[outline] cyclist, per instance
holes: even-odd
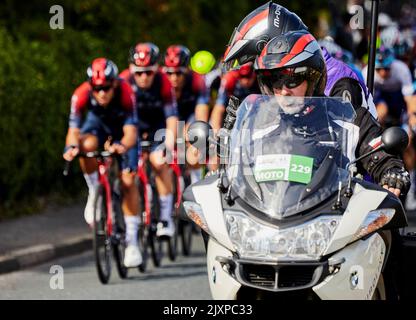
[[[163,72],[167,75],[174,89],[177,100],[179,120],[185,123],[184,128],[184,133],[192,122],[196,120],[208,121],[209,108],[208,103],[209,100],[208,91],[205,85],[204,77],[197,73],[192,71],[189,67],[191,54],[187,47],[180,45],[172,45],[167,48],[164,58],[164,63],[162,68]],[[188,149],[187,156],[188,163],[190,170],[191,183],[195,183],[201,179],[201,166],[198,160],[197,154]]]
[[[401,61],[395,59],[392,49],[382,46],[376,51],[376,62],[375,66],[376,72],[374,80],[375,94],[375,101],[380,123],[386,127],[390,126],[399,125],[403,122],[406,111],[411,109],[411,98],[414,92],[411,74],[407,65]],[[364,75],[367,76],[367,66],[363,70]]]
[[[260,91],[254,71],[252,62],[248,62],[240,67],[238,70],[231,71],[223,75],[216,103],[212,111],[210,122],[215,132],[220,129],[223,123],[225,110],[229,97],[232,95],[236,97],[241,101],[250,94],[258,94]]]
[[[260,87],[264,94],[280,96],[324,96],[327,78],[327,73],[324,57],[318,43],[311,34],[304,30],[290,32],[272,39],[266,46],[256,60],[254,67],[256,71]],[[362,159],[359,163],[359,170],[368,172],[375,181],[398,196],[406,194],[410,186],[409,175],[405,169],[402,161],[398,158],[388,154],[383,151],[378,151],[370,157]],[[349,129],[358,134],[358,139],[349,138],[355,152],[353,156],[358,157],[372,150],[373,141],[383,133],[369,112],[353,99],[352,104],[357,114],[354,128]],[[302,110],[289,110],[288,113],[298,113]]]
[[[111,152],[126,156],[121,162],[122,171],[121,176],[123,199],[122,206],[126,223],[126,247],[124,263],[126,267],[133,267],[141,264],[142,258],[137,245],[137,226],[131,221],[135,221],[140,210],[138,189],[135,185],[135,172],[138,160],[137,137],[137,118],[134,93],[128,83],[118,77],[118,69],[113,62],[105,58],[96,58],[87,70],[88,80],[76,89],[71,100],[71,110],[69,120],[69,127],[66,138],[66,145],[63,157],[68,161],[72,161],[80,151],[85,152],[95,151],[106,143],[107,138],[111,136],[113,140],[112,145],[106,144],[106,148]],[[94,204],[99,184],[96,159],[80,159],[80,163],[89,191],[88,199],[84,214],[87,224],[92,225],[94,218]],[[85,118],[82,116],[87,113]]]
[[[160,223],[158,223],[157,236],[172,236],[174,233],[174,224],[172,219],[173,199],[172,173],[166,160],[166,155],[174,150],[174,143],[176,139],[176,133],[178,117],[177,104],[174,90],[167,76],[159,70],[159,64],[160,52],[158,47],[152,43],[148,42],[146,43],[139,43],[130,50],[129,63],[129,68],[122,72],[120,76],[129,82],[133,89],[136,96],[140,133],[142,138],[153,141],[162,141],[163,136],[165,138],[164,143],[154,147],[150,155],[150,162],[155,173],[156,177],[156,185],[159,196],[160,204]]]

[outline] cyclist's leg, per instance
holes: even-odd
[[[88,198],[84,213],[85,220],[88,224],[92,225],[94,217],[94,202],[99,184],[99,178],[97,168],[97,163],[96,159],[92,159],[80,158],[80,166],[87,184],[89,193],[88,194]],[[103,142],[105,138],[101,129],[100,131],[99,119],[95,115],[90,112],[87,116],[85,123],[81,129],[80,146],[80,150],[83,152],[87,152],[96,151]]]
[[[155,174],[155,178],[156,186],[159,196],[160,208],[160,220],[165,224],[163,229],[158,230],[158,236],[165,235],[170,236],[174,234],[174,226],[172,218],[173,200],[172,172],[168,164],[164,160],[164,154],[163,150],[157,149],[150,153],[150,161]]]
[[[133,148],[129,149],[125,157],[122,162],[122,171],[121,176],[123,199],[122,205],[126,226],[126,250],[124,262],[126,267],[136,267],[142,263],[142,257],[138,246],[137,237],[140,220],[139,216],[140,208],[139,193],[136,184],[136,172],[138,160],[137,146]]]

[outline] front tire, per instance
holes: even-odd
[[[101,185],[98,190],[96,198],[94,204],[94,213],[93,234],[94,234],[93,241],[93,249],[95,257],[96,266],[99,279],[102,284],[107,284],[111,275],[111,238],[108,231],[107,224],[107,199],[106,194],[104,189]]]
[[[126,246],[125,237],[125,232],[126,228],[124,219],[124,215],[122,210],[121,201],[120,195],[113,191],[113,235],[112,240],[113,252],[116,263],[118,273],[120,278],[123,279],[127,278],[128,273],[128,269],[124,265],[124,259]]]

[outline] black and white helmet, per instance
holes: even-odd
[[[235,69],[248,62],[253,61],[271,39],[287,32],[297,30],[306,30],[308,29],[297,15],[284,7],[270,1],[256,9],[246,16],[240,24],[233,32],[223,59],[224,65],[224,71],[228,71]]]

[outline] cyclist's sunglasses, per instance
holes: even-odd
[[[240,78],[244,79],[248,79],[253,77],[253,73],[249,73],[249,74],[240,75]]]
[[[165,73],[168,73],[166,74],[170,76],[173,75],[180,76],[184,74],[184,72],[180,71],[175,71],[171,72],[169,71]]]
[[[141,76],[143,74],[147,74],[145,75],[150,76],[154,74],[154,71],[150,70],[146,71],[138,71],[134,73],[137,74],[139,76]]]
[[[102,91],[107,92],[113,88],[113,85],[111,84],[103,86],[95,86],[91,89],[96,92]]]

